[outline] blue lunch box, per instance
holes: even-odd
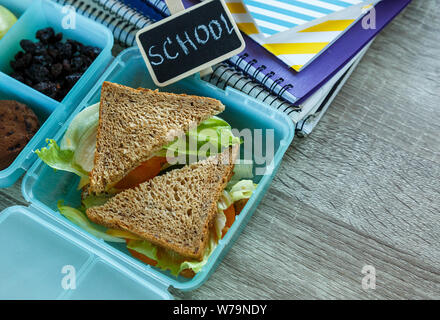
[[[264,142],[267,131],[273,132],[274,144],[274,156],[271,163],[259,165],[265,170],[266,174],[255,177],[254,182],[258,183],[258,187],[232,226],[211,255],[208,262],[194,278],[174,277],[169,273],[143,263],[132,257],[123,244],[108,243],[91,235],[62,216],[57,210],[57,200],[64,200],[67,205],[78,206],[80,202],[80,193],[77,189],[79,179],[76,175],[66,172],[53,170],[40,160],[36,160],[23,179],[22,192],[25,199],[31,203],[29,207],[17,206],[8,208],[0,214],[0,253],[3,261],[0,265],[0,299],[173,299],[167,288],[173,287],[184,291],[196,289],[204,283],[220,262],[247,223],[269,186],[294,135],[294,125],[286,115],[234,89],[228,88],[222,90],[202,80],[197,76],[192,76],[160,90],[178,93],[185,93],[211,97],[221,100],[227,108],[220,116],[237,129],[260,129]],[[53,138],[59,142],[73,118],[83,109],[99,101],[102,82],[109,81],[133,87],[156,88],[148,72],[138,48],[130,48],[120,54],[70,115],[66,122],[55,132],[48,134],[43,138]],[[66,277],[73,272],[76,279],[75,288],[64,288]],[[266,144],[262,143],[262,153],[266,152]]]

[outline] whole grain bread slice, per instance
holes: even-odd
[[[238,150],[238,144],[221,153],[190,165],[166,173],[141,184],[133,189],[128,189],[116,195],[103,205],[90,208],[85,212],[91,221],[107,227],[129,231],[163,248],[172,250],[185,258],[202,260],[209,235],[209,230],[212,225],[217,213],[217,203],[226,185],[232,176],[234,165]]]
[[[102,87],[96,148],[93,168],[90,174],[90,193],[101,193],[105,191],[107,186],[111,186],[119,181],[133,169],[148,159],[165,145],[171,142],[178,136],[182,135],[189,130],[190,126],[198,124],[223,111],[225,107],[220,101],[211,98],[162,92],[146,89],[138,90],[121,85],[108,82],[104,82]]]

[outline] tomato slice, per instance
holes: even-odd
[[[236,215],[239,215],[247,203],[249,199],[241,199],[243,200],[236,201],[234,204],[235,209],[236,213]]]
[[[223,211],[226,217],[226,227],[230,228],[235,220],[235,208],[233,204],[228,207],[228,208]]]
[[[165,157],[154,157],[144,162],[139,166],[133,170],[125,177],[115,185],[115,189],[123,190],[136,187],[140,184],[153,178],[158,175],[162,167],[167,161]]]
[[[195,276],[195,272],[191,269],[185,269],[181,271],[180,274],[181,275],[184,277],[189,278],[193,278]]]
[[[147,264],[152,266],[156,266],[157,262],[157,261],[154,260],[134,250],[127,248],[131,255],[135,258]],[[127,244],[129,243],[130,239],[126,239]]]
[[[222,239],[226,233],[232,225],[234,223],[236,214],[234,204],[231,204],[228,208],[223,211],[226,217],[226,222],[225,226],[222,231]]]

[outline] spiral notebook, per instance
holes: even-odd
[[[325,0],[305,0],[301,1],[285,0],[224,0],[228,6],[239,28],[252,39],[262,46],[291,68],[299,72],[303,70],[325,51],[357,21],[364,18],[368,19],[371,11],[379,0],[347,0],[343,1]]]
[[[235,88],[268,104],[288,114],[299,128],[306,128],[304,120],[309,120],[314,110],[318,109],[320,100],[330,102],[340,88],[340,84],[346,81],[350,74],[343,70],[352,69],[363,55],[358,53],[367,46],[381,29],[386,26],[411,0],[384,0],[376,6],[377,15],[376,30],[362,30],[361,20],[335,42],[332,47],[320,56],[308,67],[299,73],[295,72],[250,38],[245,35],[246,48],[243,53],[230,59],[224,63],[214,66],[214,73],[204,79],[222,88],[229,86]],[[111,29],[116,39],[124,46],[134,46],[136,31],[170,14],[163,0],[52,0],[63,5],[67,4],[75,7],[77,12],[97,21]],[[183,0],[186,7],[198,2],[197,0]],[[321,115],[326,110],[322,108]]]

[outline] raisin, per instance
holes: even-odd
[[[78,73],[74,73],[74,74],[69,75],[65,77],[66,81],[68,86],[73,87],[74,84],[81,78],[82,74]]]
[[[44,54],[42,55],[34,56],[33,60],[34,62],[40,64],[44,66],[52,65],[53,61],[52,57],[48,54]]]
[[[35,45],[32,41],[28,40],[21,40],[20,43],[21,48],[26,52],[28,52],[33,53],[35,50]]]
[[[83,60],[83,71],[85,71],[93,62],[94,61],[90,58],[86,56],[82,55],[81,57]]]
[[[40,40],[43,43],[48,43],[52,37],[53,38],[55,36],[55,32],[54,32],[53,28],[49,27],[48,28],[42,29],[37,31],[36,36],[36,38]]]
[[[55,43],[59,42],[63,39],[63,35],[62,33],[58,33],[54,35],[50,40],[51,43]]]
[[[72,47],[70,43],[66,43],[62,45],[59,51],[61,56],[64,58],[71,58],[72,56]]]
[[[66,73],[71,73],[72,69],[71,65],[69,60],[65,59],[64,59],[62,63],[63,67],[63,69],[64,69]]]
[[[83,51],[84,54],[93,60],[99,55],[101,50],[98,48],[90,46],[86,46]]]
[[[36,55],[45,54],[47,54],[47,50],[45,45],[40,42],[38,42],[34,44],[34,51],[32,53]]]
[[[60,63],[56,63],[51,66],[51,71],[50,69],[51,75],[55,78],[56,78],[60,76],[63,70],[63,65]]]
[[[13,70],[16,71],[22,70],[25,67],[16,61],[10,61],[10,65]]]
[[[27,53],[19,56],[21,57],[14,61],[13,59],[10,63],[11,67],[16,71],[23,70],[23,69],[28,67],[30,64],[32,60],[32,55],[31,53]]]
[[[82,66],[83,66],[83,59],[80,57],[76,57],[71,60],[71,66],[73,71],[80,71]]]
[[[59,55],[59,51],[56,48],[50,47],[47,51],[50,56],[54,59],[57,59]]]
[[[34,56],[30,53],[26,53],[23,57],[22,60],[23,58],[26,65],[27,66],[29,66],[31,64],[33,57]]]
[[[31,67],[26,70],[25,69],[25,73],[28,77],[36,82],[43,82],[48,80],[48,77],[50,73],[48,69],[45,67],[41,65],[37,64],[32,64]]]
[[[60,52],[64,45],[63,43],[59,42],[56,43],[52,45],[49,46],[52,47],[53,47]]]
[[[14,57],[15,61],[16,60],[23,58],[23,57],[25,53],[23,51],[19,51]]]
[[[16,72],[15,72],[11,74],[11,78],[12,77],[17,80],[21,82],[24,82],[25,80],[24,76],[23,75],[23,74]]]
[[[83,49],[83,45],[79,42],[74,40],[69,39],[68,41],[67,39],[67,43],[69,43],[72,47],[72,52],[74,53],[79,52],[80,54]]]
[[[58,90],[56,86],[53,82],[47,81],[46,82],[42,82],[38,83],[34,86],[34,89],[51,97],[55,95],[57,90]]]

